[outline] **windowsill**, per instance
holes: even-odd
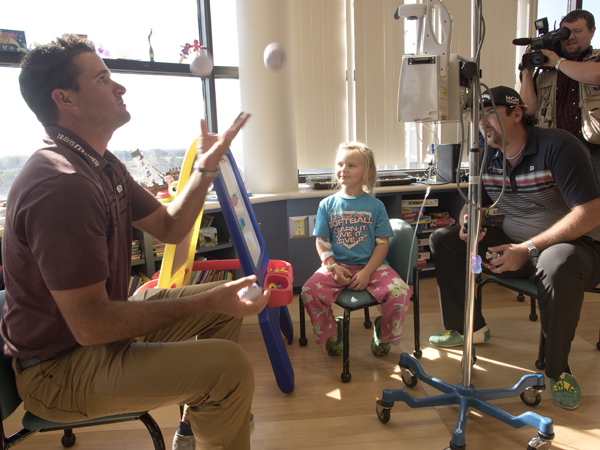
[[[276,194],[254,194],[248,198],[251,204],[265,203],[286,200],[294,200],[310,198],[324,198],[336,192],[335,190],[321,189],[313,189],[304,183],[298,183],[298,190],[289,191]],[[410,185],[382,186],[375,188],[375,195],[381,194],[423,192],[428,188],[425,184],[412,184]],[[430,185],[431,191],[452,189],[456,190],[456,183],[447,183],[445,184],[434,184]],[[219,210],[221,209],[220,205],[218,201],[206,201],[204,208],[204,212]],[[461,189],[468,189],[468,183],[460,183]]]

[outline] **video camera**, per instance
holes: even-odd
[[[530,45],[534,51],[523,55],[521,64],[519,66],[519,71],[526,68],[539,67],[541,66],[549,59],[543,55],[541,50],[546,49],[551,50],[561,55],[560,42],[569,38],[570,34],[570,29],[563,27],[558,30],[548,32],[548,21],[546,17],[535,21],[535,25],[538,35],[536,38],[518,38],[513,40],[513,45]]]

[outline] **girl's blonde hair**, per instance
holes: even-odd
[[[341,143],[335,153],[334,166],[334,172],[335,188],[340,190],[341,186],[335,174],[337,169],[335,163],[337,160],[340,152],[349,152],[361,156],[364,162],[365,169],[362,184],[362,189],[371,196],[374,196],[374,188],[377,183],[377,173],[374,155],[372,150],[367,147],[364,143],[356,141]]]

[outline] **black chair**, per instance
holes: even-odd
[[[519,302],[524,302],[524,296],[530,296],[530,312],[529,319],[532,321],[537,321],[538,317],[536,306],[538,295],[537,286],[527,279],[505,278],[501,278],[492,275],[485,279],[478,278],[477,296],[476,300],[481,306],[482,302],[482,290],[485,285],[493,283],[511,290],[518,293],[517,298]],[[546,338],[542,329],[541,331],[538,352],[538,358],[535,363],[537,370],[542,370],[546,367],[545,356],[545,348]],[[600,293],[600,288],[597,287],[586,292]],[[597,349],[600,350],[600,334],[599,341],[596,345]]]
[[[25,412],[22,422],[24,428],[10,436],[6,437],[3,423],[18,407],[22,401],[17,391],[14,371],[12,367],[12,358],[0,353],[0,428],[2,436],[2,441],[0,445],[0,450],[5,450],[11,448],[27,438],[38,432],[63,430],[64,432],[61,442],[64,447],[72,447],[77,439],[72,429],[77,428],[136,420],[140,420],[147,428],[151,436],[155,450],[166,450],[161,430],[158,425],[148,412],[128,413],[69,423],[59,423],[45,420],[36,416],[29,412]],[[5,301],[5,291],[0,291],[0,311],[4,305]],[[3,340],[0,335],[0,347],[4,344]]]
[[[420,346],[419,293],[419,269],[417,265],[418,249],[416,242],[411,251],[411,245],[413,241],[414,231],[410,225],[401,219],[390,219],[390,223],[394,232],[394,236],[390,238],[387,259],[390,266],[403,278],[409,273],[409,279],[404,281],[413,287],[413,293],[410,299],[413,303],[415,349],[413,354],[417,359],[423,355]],[[365,316],[364,327],[368,329],[372,326],[369,314],[369,307],[380,305],[367,291],[353,291],[345,288],[338,296],[335,303],[344,308],[343,323],[343,371],[341,375],[342,382],[349,382],[351,378],[349,367],[349,335],[350,313],[363,308]],[[305,309],[301,295],[299,299],[300,317],[300,330],[301,336],[299,342],[301,346],[306,346],[308,342],[305,330]]]

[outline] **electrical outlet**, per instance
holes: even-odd
[[[305,238],[309,236],[309,229],[308,216],[296,216],[292,217],[289,217],[289,235],[290,239]]]

